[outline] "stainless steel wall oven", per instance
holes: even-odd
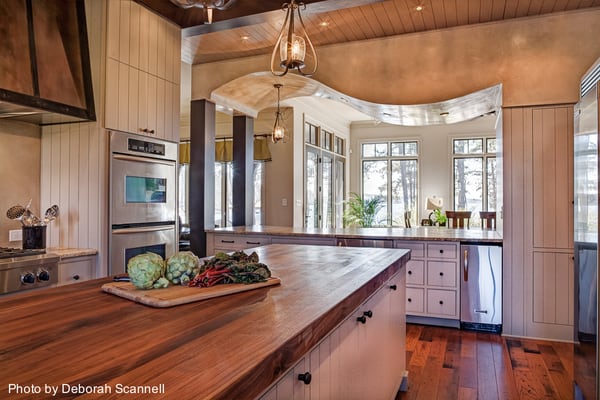
[[[112,131],[110,135],[111,165],[110,184],[110,213],[111,229],[110,252],[110,274],[118,274],[126,272],[127,261],[133,256],[149,251],[159,254],[165,258],[170,256],[175,252],[177,240],[177,172],[177,164],[178,144],[149,137]]]

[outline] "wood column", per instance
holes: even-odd
[[[215,123],[216,111],[215,104],[207,100],[191,100],[190,149],[189,194],[190,250],[200,257],[206,256],[206,236],[205,229],[214,227],[214,213],[215,207],[214,200],[215,172],[214,168],[215,160]]]
[[[253,187],[254,139],[254,134],[253,117],[243,116],[233,116],[233,187],[232,200],[233,204],[232,221],[232,226],[244,226],[253,224],[253,215],[254,193]]]

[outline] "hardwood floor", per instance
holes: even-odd
[[[500,399],[572,399],[573,355],[573,345],[569,343],[556,342],[504,337],[500,335],[459,330],[455,329],[407,324],[407,365],[409,373],[408,391],[399,394],[396,400],[471,399],[489,400]]]

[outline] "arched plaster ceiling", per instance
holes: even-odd
[[[277,93],[273,85],[277,83],[283,84],[281,91],[281,100],[307,96],[328,99],[343,103],[378,121],[396,125],[415,126],[449,124],[461,122],[494,112],[500,109],[501,105],[502,88],[500,84],[460,97],[429,104],[403,105],[379,104],[365,101],[345,95],[313,79],[294,74],[289,74],[281,78],[275,77],[269,72],[256,72],[235,79],[214,90],[211,94],[211,100],[217,104],[232,112],[236,111],[255,118],[262,109],[276,106],[277,98]]]

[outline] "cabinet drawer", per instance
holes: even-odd
[[[403,249],[407,249],[411,250],[411,258],[420,258],[424,257],[425,253],[425,244],[421,242],[405,241],[394,241],[394,247],[396,248]]]
[[[448,317],[457,317],[456,304],[456,291],[431,289],[427,291],[427,313]]]
[[[406,271],[406,283],[410,285],[424,285],[424,260],[411,260],[407,262]]]
[[[458,254],[458,244],[450,243],[428,243],[427,246],[427,254],[428,258],[437,258],[452,259],[456,259]]]
[[[406,313],[424,313],[424,289],[407,287],[406,290]]]
[[[257,236],[229,235],[215,235],[214,240],[214,245],[215,249],[234,250],[243,250],[248,248],[260,246],[272,243],[269,237]]]
[[[95,272],[95,263],[94,259],[90,257],[91,258],[76,259],[60,262],[58,268],[58,285],[62,285],[80,282],[94,278]]]
[[[431,286],[456,287],[456,262],[428,261],[427,266],[427,284]]]

